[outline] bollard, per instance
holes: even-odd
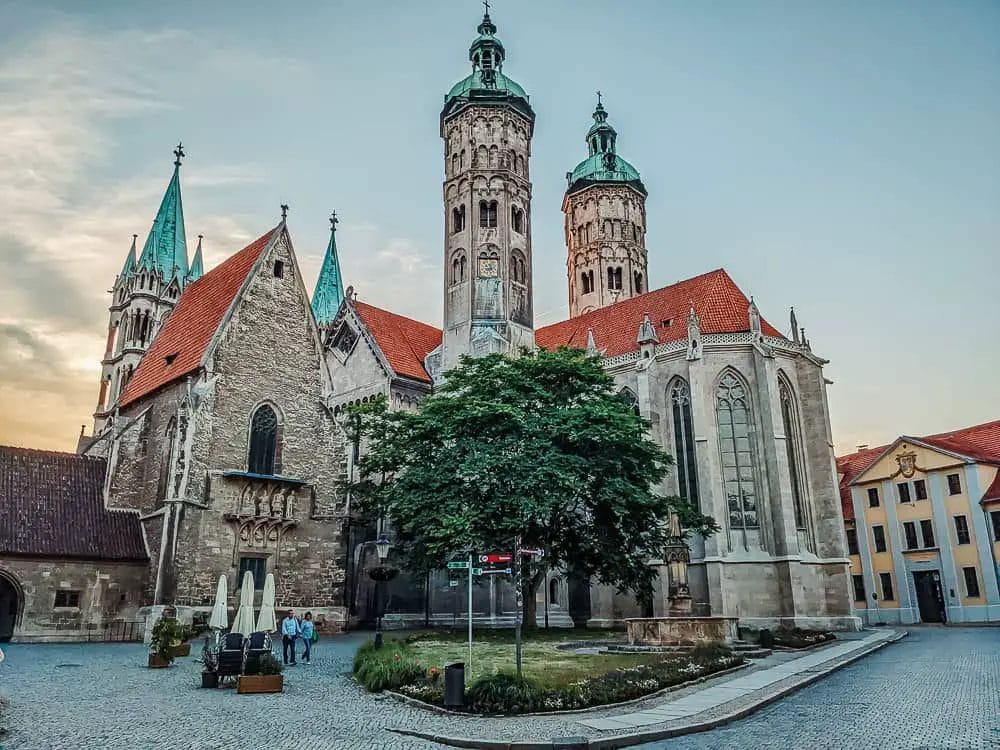
[[[445,666],[445,693],[444,700],[446,708],[460,708],[464,706],[464,688],[465,682],[463,662],[457,662]]]

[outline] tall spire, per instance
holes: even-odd
[[[202,245],[203,235],[199,234],[197,248],[187,276],[187,282],[191,282],[195,281],[204,275]]]
[[[335,240],[336,226],[339,221],[334,210],[330,218],[330,237],[323,263],[316,285],[312,300],[312,309],[317,322],[321,327],[333,321],[344,298],[344,290],[338,254]]]
[[[139,259],[138,268],[158,272],[166,282],[175,276],[182,279],[188,275],[188,266],[185,230],[179,178],[179,170],[184,153],[181,143],[174,151],[175,158],[173,174],[164,195]]]
[[[134,234],[133,233],[131,246],[126,258],[122,269],[119,276],[119,280],[124,280],[132,275],[136,267],[136,241],[138,235]]]

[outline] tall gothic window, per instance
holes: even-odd
[[[785,439],[785,445],[793,496],[796,527],[800,529],[805,528],[804,497],[802,482],[804,478],[799,458],[801,454],[801,442],[793,395],[790,388],[783,378],[779,378],[779,394]]]
[[[735,529],[759,528],[759,522],[755,482],[755,466],[752,442],[750,398],[746,385],[731,372],[726,372],[717,388],[716,407],[724,487],[727,499],[730,528]]]
[[[620,390],[618,395],[636,415],[640,415],[639,402],[637,396],[630,388],[625,387]]]
[[[698,478],[689,385],[681,379],[675,379],[668,391],[671,405],[679,489],[680,496],[697,507],[698,503]]]
[[[456,233],[465,229],[465,217],[466,219],[465,205],[463,204],[459,207],[453,208],[452,214],[453,222],[452,231]]]
[[[268,475],[274,474],[277,444],[278,422],[276,413],[269,405],[263,404],[255,411],[252,417],[248,458],[248,471],[259,474]]]
[[[640,272],[635,272],[634,277],[634,289],[637,294],[643,293],[643,276]]]

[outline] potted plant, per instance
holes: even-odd
[[[189,628],[180,625],[178,632],[175,635],[171,648],[173,658],[189,656],[191,651],[191,645],[188,641],[193,635],[193,631]]]
[[[245,674],[238,677],[237,690],[238,694],[277,693],[283,691],[283,684],[282,665],[272,653],[265,653],[258,661],[256,674]]]
[[[185,631],[184,627],[173,618],[161,618],[154,627],[152,633],[148,663],[149,668],[168,668],[174,659],[174,646],[181,641]]]
[[[218,656],[217,651],[210,646],[209,638],[206,636],[202,652],[202,658],[203,668],[201,676],[202,678],[201,688],[214,688],[218,687]]]

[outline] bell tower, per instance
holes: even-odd
[[[645,203],[647,192],[636,169],[616,153],[617,133],[607,120],[607,114],[598,91],[598,103],[593,115],[594,122],[586,135],[589,156],[567,175],[568,186],[563,202],[567,252],[567,270],[570,316],[574,317],[648,291],[647,256],[645,245],[646,217]]]
[[[462,354],[481,356],[495,352],[516,352],[523,347],[533,347],[531,224],[529,162],[534,115],[525,90],[502,71],[506,53],[487,10],[468,53],[473,71],[448,91],[440,118],[440,131],[444,144],[444,321],[441,363],[442,371],[456,366]]]

